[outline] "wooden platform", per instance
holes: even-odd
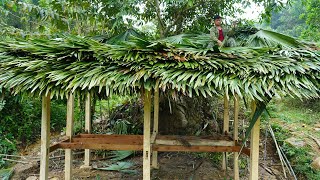
[[[191,136],[158,135],[155,137],[151,137],[152,141],[152,150],[157,151],[172,151],[195,152],[240,152],[241,146],[234,141],[228,136],[201,136],[203,137]],[[128,150],[143,151],[143,135],[112,135],[90,134],[81,134],[79,135],[73,136],[71,141],[68,139],[50,146],[50,152],[60,148],[63,149],[83,149],[106,150]],[[251,151],[247,148],[243,148],[242,153],[249,156]]]

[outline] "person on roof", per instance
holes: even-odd
[[[228,35],[231,31],[228,30],[222,27],[222,17],[218,15],[215,15],[213,19],[213,23],[214,25],[210,30],[210,36],[211,40],[212,40],[217,43],[219,47],[224,47],[222,46],[229,47],[234,47],[236,43],[235,42],[234,38],[229,38]]]

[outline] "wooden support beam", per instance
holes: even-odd
[[[66,131],[66,135],[72,142],[73,130],[74,112],[74,98],[73,94],[70,94],[67,100],[67,118]],[[71,180],[72,178],[72,159],[73,161],[72,153],[72,149],[66,149],[65,152],[65,180]]]
[[[49,147],[50,141],[50,94],[47,95],[42,97],[42,109],[41,128],[41,150],[40,169],[40,177],[38,177],[42,180],[48,180],[49,154],[50,145]]]
[[[233,137],[236,142],[238,141],[238,136],[239,116],[239,96],[237,95],[235,95],[234,100],[234,132]],[[240,179],[239,174],[239,170],[238,157],[239,153],[238,152],[234,152],[234,180],[238,180]]]
[[[224,118],[223,129],[223,133],[226,134],[229,132],[229,119],[230,121],[229,114],[229,100],[226,94],[224,96],[224,113],[223,120]],[[223,153],[222,168],[223,170],[227,170],[227,153],[225,152]]]
[[[241,148],[241,146],[190,146],[190,147],[178,145],[154,145],[153,148],[153,150],[161,151],[165,152],[169,151],[170,152],[239,152]],[[248,155],[249,157],[250,151],[248,148],[243,148],[242,151],[242,153]]]
[[[151,91],[145,90],[144,95],[143,102],[144,100],[144,120],[143,147],[143,180],[150,180],[151,176],[151,165],[150,167],[151,159],[151,141],[150,143],[151,137],[150,129],[151,125]]]
[[[260,125],[260,116],[251,131],[250,150],[250,171],[249,180],[257,180],[259,176],[259,170],[258,172],[259,166],[259,151]],[[254,100],[252,103],[252,116],[256,109],[256,103]]]
[[[155,140],[158,133],[159,114],[159,88],[157,87],[155,87],[154,96],[154,115],[153,128],[153,132],[152,137],[154,137],[155,138],[151,138],[152,143],[154,143],[154,139]],[[158,152],[156,151],[152,151],[152,168],[158,169],[159,168],[158,161]]]
[[[86,133],[91,133],[91,128],[92,130],[91,125],[92,127],[91,122],[91,95],[92,94],[88,93],[86,98],[85,105],[85,129]],[[85,149],[84,162],[84,167],[90,167],[91,152],[90,149]]]
[[[170,136],[173,138],[169,139],[162,139],[160,135],[159,138],[157,138],[154,144],[159,145],[183,145],[183,142],[181,142],[182,140],[185,142],[186,142],[192,146],[235,146],[235,142],[234,141],[222,140],[217,140],[203,139],[197,138],[199,139],[191,139],[187,137],[177,136]]]

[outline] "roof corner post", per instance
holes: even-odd
[[[46,94],[48,95],[43,95],[42,98],[42,108],[41,127],[41,150],[40,169],[40,179],[42,180],[46,180],[48,179],[49,165],[49,158],[50,138],[50,93]]]
[[[66,135],[69,139],[71,143],[72,140],[73,131],[74,115],[74,95],[71,93],[70,93],[67,100],[67,118],[66,131]],[[72,149],[65,149],[65,180],[72,180]]]
[[[143,180],[150,180],[151,178],[151,165],[150,167],[151,159],[151,136],[150,138],[151,132],[150,133],[151,124],[151,91],[149,90],[144,89],[143,94],[144,114],[144,120],[143,143]]]

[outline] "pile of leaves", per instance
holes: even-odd
[[[14,93],[26,92],[36,96],[51,93],[51,96],[64,97],[70,93],[92,91],[108,95],[113,94],[129,94],[138,92],[143,88],[149,90],[156,88],[169,92],[174,96],[183,94],[191,97],[195,95],[209,96],[227,94],[237,94],[241,97],[246,97],[262,101],[266,98],[279,97],[288,95],[309,98],[319,97],[320,61],[320,54],[307,48],[294,39],[268,31],[260,30],[248,38],[247,47],[213,48],[207,48],[211,38],[206,34],[184,34],[163,39],[153,41],[132,36],[128,41],[117,41],[102,43],[90,38],[75,36],[69,36],[53,39],[31,39],[27,40],[17,39],[0,42],[0,85],[10,89]],[[249,43],[260,46],[256,47],[250,47]]]

